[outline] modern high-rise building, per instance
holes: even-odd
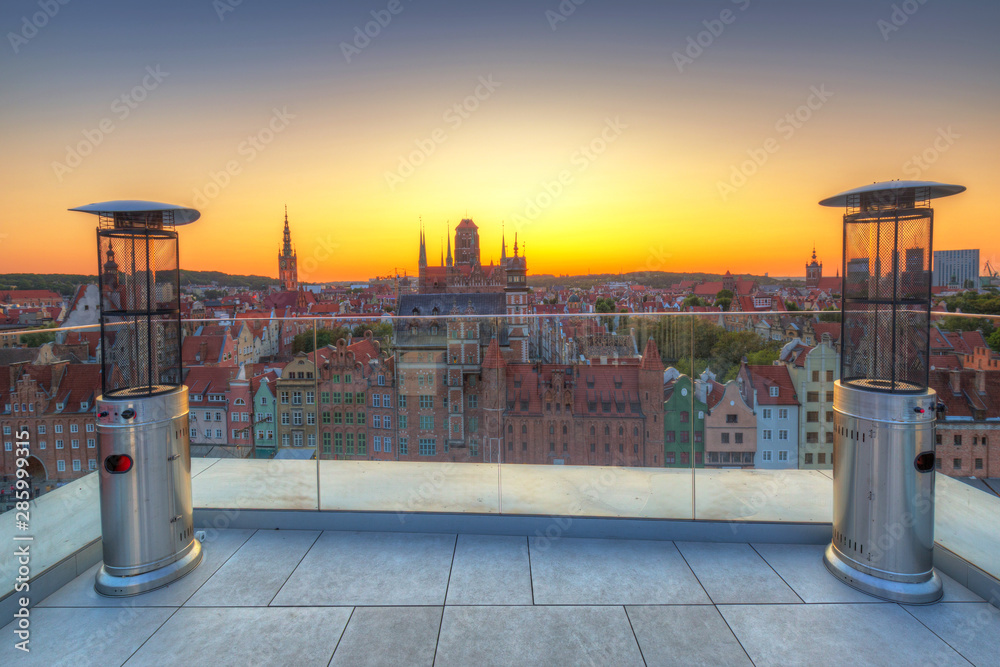
[[[933,286],[939,287],[952,286],[979,288],[979,249],[967,249],[965,250],[934,251],[933,280]]]

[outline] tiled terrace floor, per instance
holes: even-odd
[[[93,591],[94,567],[37,605],[31,612],[31,655],[13,649],[13,626],[4,627],[0,656],[1,665],[382,665],[895,665],[1000,665],[1000,611],[947,577],[944,602],[926,607],[908,607],[876,600],[837,582],[821,565],[821,546],[693,543],[433,534],[226,530],[208,536],[203,563],[192,574],[162,589],[124,600],[101,598]]]

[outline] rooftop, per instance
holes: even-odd
[[[169,586],[131,599],[100,598],[93,589],[96,564],[32,609],[32,653],[27,658],[6,641],[0,648],[3,664],[162,665],[182,663],[332,665],[383,664],[439,665],[574,664],[828,665],[832,657],[849,655],[852,664],[996,665],[1000,654],[1000,611],[946,575],[944,600],[934,606],[916,607],[886,603],[853,590],[827,574],[821,561],[822,544],[716,543],[460,534],[231,529],[211,531],[205,542],[205,559],[193,573]]]

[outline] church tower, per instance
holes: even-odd
[[[297,272],[297,255],[292,246],[286,205],[285,214],[283,236],[283,244],[278,256],[279,268],[279,280],[282,291],[297,291],[299,287]]]
[[[512,352],[512,361],[517,362],[528,363],[528,345],[529,337],[527,320],[524,316],[528,311],[528,288],[526,282],[526,257],[520,255],[517,237],[515,234],[514,255],[507,259],[505,297],[509,346]]]
[[[822,275],[822,263],[818,263],[815,246],[814,246],[812,254],[812,263],[806,265],[806,288],[815,288],[819,286]]]

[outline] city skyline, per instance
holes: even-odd
[[[969,192],[938,207],[947,219],[936,231],[935,249],[978,248],[984,262],[1000,250],[1000,228],[987,202],[988,180],[1000,140],[991,113],[1000,96],[992,75],[1000,55],[992,34],[1000,9],[980,3],[841,3],[835,7],[753,2],[685,3],[666,8],[650,3],[513,3],[474,8],[451,2],[376,2],[331,8],[298,1],[278,8],[228,2],[184,2],[152,9],[105,1],[83,7],[17,1],[0,10],[7,41],[1,80],[10,96],[2,109],[11,159],[0,168],[7,190],[0,258],[7,272],[92,273],[92,229],[64,209],[106,199],[141,198],[194,206],[204,213],[200,223],[184,230],[184,268],[273,276],[286,203],[303,282],[358,280],[394,271],[417,275],[416,241],[422,219],[432,265],[461,218],[472,218],[482,231],[483,262],[499,261],[501,232],[529,243],[536,273],[569,274],[659,271],[798,276],[813,244],[831,274],[839,263],[840,224],[816,203],[822,198],[865,182],[911,178],[961,183]]]

